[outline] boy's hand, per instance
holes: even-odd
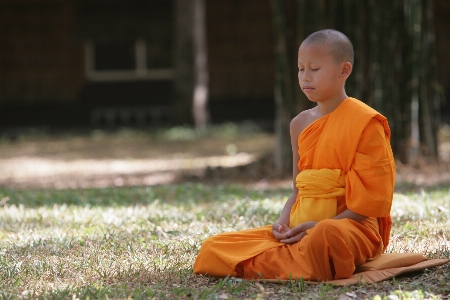
[[[276,221],[272,226],[272,231],[275,238],[280,241],[283,239],[289,238],[288,234],[286,233],[290,230],[289,226],[279,221]]]
[[[311,221],[310,222],[306,222],[301,224],[296,227],[289,230],[285,233],[288,237],[284,239],[281,239],[280,242],[288,244],[292,244],[298,242],[306,235],[306,231],[309,229],[313,228],[317,223],[318,222]]]

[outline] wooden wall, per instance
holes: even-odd
[[[82,46],[72,39],[72,32],[75,22],[75,16],[74,1],[43,0],[0,0],[0,104],[15,105],[43,103],[68,103],[76,101],[77,94],[84,81],[84,71]]]
[[[227,117],[240,119],[251,118],[273,118],[273,112],[274,58],[271,9],[269,0],[229,0],[225,1],[209,0],[207,4],[207,30],[208,58],[210,77],[210,104],[213,120],[221,120]]]
[[[0,0],[0,127],[5,124],[17,126],[39,124],[48,120],[60,118],[61,122],[75,120],[89,124],[88,113],[84,111],[87,105],[96,101],[103,105],[125,106],[130,103],[130,95],[137,99],[131,92],[143,90],[154,95],[159,95],[160,101],[169,101],[167,89],[172,89],[171,84],[165,84],[138,82],[132,85],[140,85],[131,89],[125,84],[113,84],[115,88],[123,90],[117,92],[107,86],[112,83],[96,84],[85,80],[83,38],[75,28],[80,21],[77,10],[79,3],[89,4],[88,0]],[[274,82],[274,55],[272,14],[270,0],[206,0],[208,60],[210,75],[210,107],[213,121],[217,122],[229,120],[256,119],[272,119],[274,115],[273,86]],[[442,85],[447,91],[447,98],[450,99],[450,60],[447,55],[450,51],[450,36],[447,31],[450,26],[450,5],[445,0],[435,0],[437,50],[439,79]],[[72,120],[58,110],[50,109],[49,105],[65,107],[67,113],[73,115]],[[42,109],[36,114],[36,105],[44,105]],[[166,11],[167,16],[160,18],[167,20],[173,17]],[[154,20],[149,13],[149,19]],[[450,110],[450,104],[445,107]],[[84,119],[79,116],[84,113]]]
[[[435,0],[435,18],[437,62],[438,68],[438,79],[440,83],[445,90],[446,101],[444,103],[444,108],[443,113],[447,122],[450,122],[450,57],[449,59],[450,50],[450,1],[440,0]]]

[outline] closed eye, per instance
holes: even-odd
[[[316,69],[313,68],[310,70],[315,71],[317,71],[321,68],[314,68]]]

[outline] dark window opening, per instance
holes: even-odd
[[[136,69],[135,48],[134,42],[110,42],[96,43],[94,52],[95,54],[95,70],[132,70]]]
[[[157,41],[153,41],[147,42],[147,69],[169,68],[173,67],[172,66],[172,58],[171,51],[167,51],[172,49],[170,39],[164,39],[166,40],[161,39]]]

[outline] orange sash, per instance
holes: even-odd
[[[298,194],[297,199],[291,210],[289,227],[293,228],[302,223],[310,221],[319,221],[332,218],[337,215],[337,197],[341,197],[345,195],[345,177],[340,169],[323,169],[317,170],[309,169],[299,173],[296,179],[296,186],[298,189]]]

